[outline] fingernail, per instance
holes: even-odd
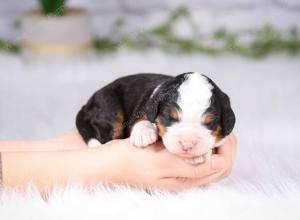
[[[213,155],[211,159],[211,164],[213,169],[219,169],[223,168],[224,164],[225,166],[225,161],[223,157],[215,155]]]

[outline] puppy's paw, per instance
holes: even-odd
[[[102,145],[97,139],[93,138],[89,140],[87,145],[88,145],[89,148],[96,148]]]
[[[145,147],[151,144],[156,142],[157,138],[158,138],[157,133],[156,127],[150,122],[145,120],[141,121],[140,121],[135,124],[131,132],[130,139],[130,143],[135,146],[138,147]]]

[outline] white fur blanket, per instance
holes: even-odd
[[[55,191],[46,203],[34,189],[28,189],[25,194],[14,192],[0,192],[0,220],[17,219],[121,219],[125,220],[142,219],[270,219],[300,220],[300,145],[299,113],[300,109],[299,95],[300,89],[300,57],[272,57],[259,61],[243,59],[235,57],[222,57],[214,58],[197,55],[188,57],[168,56],[158,52],[141,55],[133,53],[122,52],[112,57],[93,58],[89,60],[65,63],[63,67],[44,64],[33,64],[24,62],[17,57],[0,54],[0,139],[44,138],[59,134],[74,126],[74,117],[78,109],[95,90],[119,75],[115,73],[127,74],[137,72],[160,72],[172,74],[194,70],[208,74],[230,95],[237,118],[235,132],[239,140],[237,159],[231,177],[205,188],[192,189],[176,195],[156,191],[151,194],[141,190],[124,187],[109,189],[95,185],[93,192],[88,192],[77,186],[70,186],[66,189]],[[18,108],[21,102],[23,111]],[[18,115],[18,121],[14,121],[16,115]]]

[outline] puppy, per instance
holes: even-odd
[[[123,77],[116,80],[99,90],[92,96],[79,112],[76,119],[76,125],[79,132],[89,147],[96,147],[113,139],[117,139],[130,137],[131,144],[140,147],[145,147],[161,139],[164,145],[170,152],[182,157],[188,162],[194,164],[201,163],[210,156],[212,149],[221,145],[227,136],[233,129],[235,122],[235,115],[230,105],[230,101],[227,95],[219,89],[217,85],[207,76],[194,72],[182,73],[176,77],[158,74],[139,74]]]

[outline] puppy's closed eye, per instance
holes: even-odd
[[[212,130],[213,129],[219,124],[219,117],[216,116],[211,113],[207,113],[204,120],[204,124],[207,128]]]
[[[169,120],[172,120],[170,121],[175,122],[179,121],[179,117],[178,110],[176,107],[175,107],[171,108],[171,109],[168,115],[169,116]]]

